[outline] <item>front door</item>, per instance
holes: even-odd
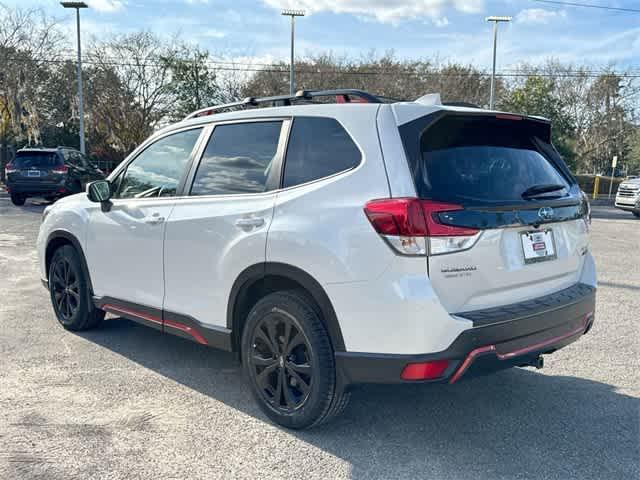
[[[115,301],[119,305],[130,303],[134,306],[149,307],[150,311],[161,311],[164,294],[163,246],[166,223],[174,207],[175,197],[181,187],[194,148],[202,131],[202,127],[170,134],[152,142],[112,179],[113,198],[110,210],[105,212],[100,208],[91,209],[87,239],[87,259],[95,295],[104,298],[103,302]]]

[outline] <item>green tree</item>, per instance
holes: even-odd
[[[163,58],[171,72],[171,79],[167,89],[174,99],[173,106],[170,116],[172,120],[180,120],[193,111],[212,105],[221,103],[221,90],[218,85],[216,71],[211,67],[209,52],[183,44],[177,52],[172,52],[170,56]]]
[[[554,79],[535,75],[527,78],[522,86],[514,88],[503,97],[499,107],[505,110],[530,115],[542,116],[550,120],[552,124],[552,139],[557,149],[571,168],[575,171],[576,163],[576,157],[574,149],[574,125],[566,111],[565,106],[560,98],[556,95]]]

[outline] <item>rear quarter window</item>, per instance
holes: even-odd
[[[283,180],[283,187],[290,187],[326,177],[348,170],[357,166],[361,160],[361,152],[341,124],[332,118],[309,117],[296,117],[293,122],[285,162]]]

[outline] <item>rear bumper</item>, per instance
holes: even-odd
[[[53,195],[65,192],[61,192],[58,190],[65,188],[65,181],[61,180],[60,182],[9,182],[6,186],[10,193],[36,196],[45,195]]]
[[[498,308],[463,313],[458,315],[473,321],[473,328],[463,331],[447,349],[441,352],[422,355],[402,355],[344,352],[336,352],[336,365],[340,381],[344,384],[371,383],[408,383],[400,377],[407,364],[441,360],[449,360],[449,365],[441,377],[428,382],[454,383],[462,378],[488,373],[510,367],[529,364],[540,355],[551,353],[575,341],[591,327],[595,305],[595,287],[580,283],[565,290],[529,301]]]

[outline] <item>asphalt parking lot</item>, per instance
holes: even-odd
[[[46,291],[39,282],[34,245],[43,205],[28,201],[24,207],[14,207],[4,194],[0,198],[0,478],[85,479],[305,478],[556,479],[638,479],[640,470],[640,219],[608,207],[595,207],[591,244],[597,260],[600,281],[595,325],[590,333],[578,342],[547,358],[544,370],[516,369],[450,386],[358,387],[345,414],[326,426],[306,432],[287,431],[271,424],[253,403],[234,356],[143,327],[124,319],[110,317],[99,330],[77,334],[64,331],[54,318]]]

